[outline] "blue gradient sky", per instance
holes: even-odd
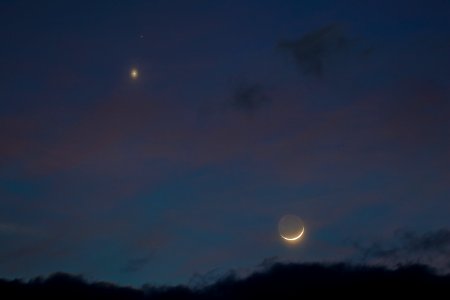
[[[357,255],[351,241],[382,239],[403,228],[424,232],[450,226],[450,55],[450,1],[60,1],[5,1],[0,2],[0,277],[25,278],[60,271],[84,274],[88,278],[138,285],[148,282],[168,284],[185,283],[196,273],[251,269],[268,257],[297,261],[349,260]],[[286,247],[277,236],[277,222],[285,212],[302,216],[307,229],[304,241],[296,247]],[[140,77],[133,81],[128,75],[132,67],[139,69]]]

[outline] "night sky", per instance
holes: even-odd
[[[397,255],[384,262],[391,263],[411,258],[411,252],[401,252],[399,243],[449,236],[450,217],[450,2],[445,0],[413,1],[287,1],[169,1],[0,1],[0,278],[29,278],[58,271],[82,274],[88,278],[138,286],[148,282],[159,284],[189,283],[197,274],[217,274],[232,269],[246,273],[265,261],[359,261],[363,247],[374,244],[384,251],[373,260],[378,263],[393,248]],[[277,223],[284,214],[300,215],[307,229],[301,242],[289,246],[278,236]],[[450,260],[422,249],[428,263],[438,268],[450,268]]]

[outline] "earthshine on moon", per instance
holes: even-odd
[[[284,216],[280,219],[280,220],[278,224],[278,228],[280,236],[285,240],[290,242],[294,242],[299,241],[302,236],[303,236],[305,229],[303,222],[298,216],[289,214]]]

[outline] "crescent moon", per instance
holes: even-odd
[[[280,236],[284,239],[290,241],[294,241],[298,239],[303,235],[304,231],[305,228],[303,226],[302,230],[299,235],[293,238],[289,238],[285,237],[282,235]]]

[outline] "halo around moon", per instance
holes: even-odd
[[[296,215],[289,214],[283,216],[280,220],[278,224],[278,230],[281,237],[285,240],[291,242],[295,242],[300,240],[304,233],[305,229],[303,221]]]

